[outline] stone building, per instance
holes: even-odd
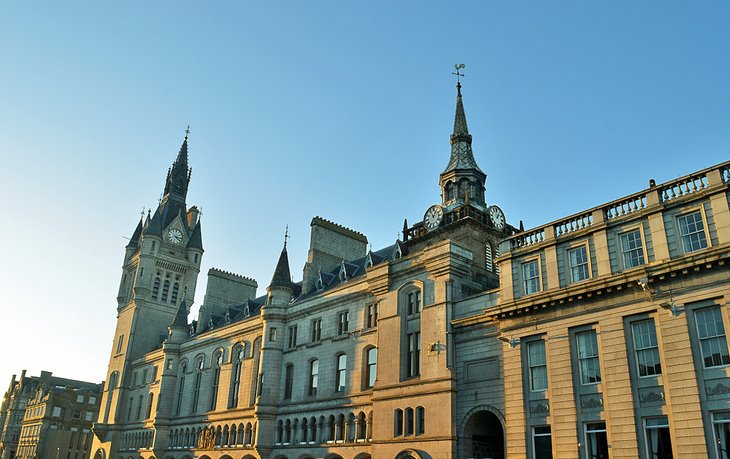
[[[185,203],[190,177],[187,135],[168,174],[160,207],[139,222],[125,251],[117,308],[117,326],[92,449],[95,459],[124,458],[293,459],[587,457],[670,457],[673,450],[713,456],[726,440],[725,426],[730,422],[730,383],[725,374],[730,362],[725,338],[730,222],[727,193],[730,163],[716,166],[528,231],[508,224],[501,209],[486,199],[486,175],[474,160],[459,84],[449,162],[439,177],[440,203],[427,209],[421,222],[403,225],[403,237],[386,248],[370,250],[365,235],[316,216],[312,221],[309,252],[300,281],[293,282],[285,242],[267,290],[259,294],[256,280],[218,269],[211,269],[197,320],[188,322],[204,247],[198,209]]]
[[[3,429],[1,450],[3,459],[63,458],[70,459],[84,459],[90,457],[91,436],[91,425],[97,417],[103,384],[97,384],[52,376],[52,372],[42,371],[39,377],[26,377],[24,369],[19,380],[13,376],[8,390],[5,395],[0,413]]]

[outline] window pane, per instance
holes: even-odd
[[[678,223],[684,252],[690,252],[706,248],[707,246],[707,240],[704,228],[701,212],[693,212],[693,213],[681,216],[678,219]]]
[[[589,271],[586,247],[584,246],[569,251],[569,256],[571,272],[571,278],[572,282],[584,280],[589,278]]]
[[[695,311],[695,318],[702,355],[703,360],[705,367],[710,367],[730,364],[730,356],[728,350],[721,310],[719,307],[709,307]]]
[[[648,376],[661,374],[661,366],[655,327],[653,319],[650,319],[632,323],[632,332],[638,370],[640,376]]]
[[[673,457],[670,433],[666,416],[661,418],[647,419],[645,425],[646,440],[650,458],[670,459]]]
[[[636,230],[621,235],[621,242],[624,264],[624,268],[626,269],[642,265],[645,263],[640,230]]]
[[[595,331],[591,331],[576,333],[577,350],[582,384],[593,384],[601,381],[600,364],[598,356],[598,348],[596,335]]]

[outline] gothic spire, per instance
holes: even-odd
[[[461,92],[461,83],[457,82],[457,94],[456,107],[453,132],[450,136],[451,150],[450,160],[444,172],[445,173],[457,169],[474,169],[481,172],[473,156],[472,146],[472,137],[469,133],[467,123]]]
[[[172,165],[168,172],[163,199],[167,197],[173,197],[184,204],[191,175],[191,170],[188,166],[188,146],[189,126],[188,128],[176,159]]]

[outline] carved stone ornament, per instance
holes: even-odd
[[[530,404],[529,410],[531,415],[537,415],[535,416],[544,415],[548,415],[550,412],[550,407],[549,402],[545,400],[545,401],[534,402]]]
[[[707,386],[706,389],[707,394],[710,396],[722,395],[730,393],[730,386],[720,383],[713,386]]]
[[[600,397],[592,397],[581,400],[581,407],[584,409],[597,409],[603,407],[603,399]]]
[[[665,401],[665,397],[663,392],[654,391],[650,391],[644,394],[641,394],[640,399],[640,403],[652,403],[661,402]]]

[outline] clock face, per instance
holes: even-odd
[[[183,237],[182,232],[178,229],[175,228],[168,231],[167,237],[168,241],[174,244],[178,244],[182,243],[183,239]]]
[[[489,209],[490,218],[494,226],[498,229],[503,229],[505,225],[505,218],[504,214],[500,208],[496,206],[491,206]]]
[[[438,227],[442,219],[443,215],[443,211],[440,205],[433,205],[425,213],[423,222],[425,227],[428,231],[431,231]]]

